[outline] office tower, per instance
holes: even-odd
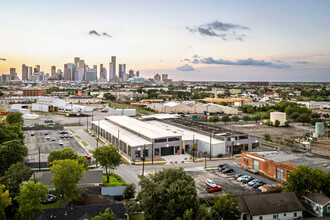
[[[139,77],[139,71],[136,71],[136,77]]]
[[[103,64],[100,64],[100,69],[99,78],[102,79],[103,79]]]
[[[28,65],[27,67],[24,63],[22,66],[22,79],[23,81],[27,81],[29,76],[28,73]]]
[[[80,59],[79,57],[75,57],[74,60],[75,65],[77,66]]]
[[[168,74],[162,74],[162,81],[167,81],[168,79]]]
[[[56,66],[51,66],[51,76],[52,78],[56,78]]]
[[[122,64],[122,67],[123,69],[122,70],[124,75],[126,72],[126,64]]]
[[[69,64],[64,64],[64,80],[67,81],[71,81],[72,73],[71,74],[71,69],[69,68]]]
[[[74,80],[76,81],[80,81],[84,80],[85,74],[85,65],[84,60],[79,60],[77,68],[77,79]]]
[[[32,67],[28,67],[28,79],[31,80],[32,74]]]
[[[35,72],[40,72],[40,65],[35,65]]]
[[[161,81],[161,76],[157,73],[158,74],[154,75],[154,81],[157,82]]]
[[[92,69],[91,70],[87,70],[85,74],[86,75],[86,79],[84,80],[89,81],[93,81],[97,80],[97,74],[96,70]]]
[[[111,62],[113,65],[113,74],[115,77],[116,73],[116,56],[112,56],[111,58]]]
[[[97,65],[93,65],[93,69],[96,73],[97,71]]]
[[[16,80],[17,78],[16,68],[10,68],[10,80]]]
[[[123,73],[122,64],[119,64],[119,73],[118,71],[119,74],[118,75],[120,80],[123,76]]]
[[[111,63],[109,63],[109,81],[113,81],[114,76],[113,69],[113,64]]]
[[[133,78],[134,76],[134,70],[129,70],[129,75],[128,76],[129,78]]]

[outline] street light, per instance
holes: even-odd
[[[206,162],[207,154],[206,152],[204,156],[205,158],[205,171],[206,169]]]

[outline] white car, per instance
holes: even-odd
[[[51,140],[53,141],[56,141],[56,138],[54,137],[53,136]]]
[[[254,179],[249,182],[248,183],[249,186],[253,186],[255,183],[259,181],[258,179]]]
[[[72,138],[73,138],[73,134],[69,134],[69,137]]]
[[[67,138],[70,136],[67,134],[65,134],[64,137]]]
[[[216,186],[216,184],[214,183],[215,182],[209,179],[206,181],[206,185],[209,186]]]
[[[46,139],[49,140],[50,138],[49,134],[48,136],[47,134]]]
[[[63,141],[59,141],[58,143],[59,145],[63,145]]]
[[[237,179],[238,182],[242,182],[244,179],[248,177],[248,175],[244,175],[238,178]]]

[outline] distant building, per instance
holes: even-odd
[[[161,76],[157,73],[154,77],[154,81],[156,82],[160,82],[161,80]]]
[[[129,74],[128,78],[133,78],[134,76],[134,70],[129,70]]]
[[[87,70],[85,74],[86,78],[84,79],[87,81],[93,81],[97,80],[97,72],[93,69],[91,70]]]
[[[162,74],[162,81],[164,81],[168,80],[168,74]]]
[[[46,94],[46,89],[43,89],[34,88],[30,89],[24,89],[23,92],[23,96],[45,96]]]
[[[110,69],[109,70],[109,80],[112,81],[113,81],[115,76],[116,76],[116,56],[112,56],[111,59],[111,63],[109,65]]]
[[[70,81],[72,80],[71,76],[72,78],[72,73],[70,68],[69,68],[68,64],[65,64],[64,67],[64,80],[66,81]]]
[[[141,76],[139,75],[139,71],[136,71],[136,77],[137,77]]]
[[[33,72],[40,72],[40,65],[35,65],[35,71]]]
[[[52,78],[56,78],[56,66],[51,66],[51,76]]]
[[[258,87],[265,86],[269,86],[269,82],[246,82],[247,87]]]
[[[84,80],[85,72],[85,65],[84,60],[79,60],[77,68],[77,79],[76,77],[75,81],[82,81]]]
[[[122,64],[119,64],[119,74],[118,75],[120,80],[123,76],[123,72],[124,74]]]
[[[306,200],[305,201],[306,205],[310,207],[312,209],[308,211],[310,212],[317,217],[322,218],[320,217],[330,216],[330,198],[319,193],[315,192],[312,192],[302,197]]]
[[[277,119],[280,123],[279,126],[284,126],[286,121],[287,121],[286,118],[286,113],[284,112],[271,112],[270,115],[270,121],[274,126],[276,122]]]
[[[28,66],[27,67],[24,63],[22,66],[22,79],[23,81],[27,81],[29,79]]]
[[[28,80],[31,80],[31,77],[33,73],[32,68],[33,67],[28,67]]]
[[[10,80],[16,80],[17,78],[16,68],[10,68]]]
[[[2,74],[2,78],[1,81],[6,82],[10,80],[10,74]]]

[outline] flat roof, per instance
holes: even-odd
[[[152,114],[154,115],[150,115],[142,116],[143,119],[158,119],[160,120],[174,118],[179,118],[180,116],[176,114]]]
[[[107,120],[114,123],[126,128],[135,132],[151,139],[155,139],[169,137],[175,137],[182,136],[166,130],[161,127],[151,124],[126,116],[110,116],[105,118]]]
[[[111,122],[105,120],[101,120],[99,126],[100,124],[100,127],[112,135],[113,135],[116,137],[118,137],[118,130],[119,132],[119,139],[126,143],[127,144],[133,147],[136,146],[140,146],[145,144],[148,145],[152,144],[151,141],[149,141],[121,127],[111,123]],[[91,123],[95,123],[93,124],[98,125],[98,121],[94,121]],[[120,117],[122,116],[117,116]]]

